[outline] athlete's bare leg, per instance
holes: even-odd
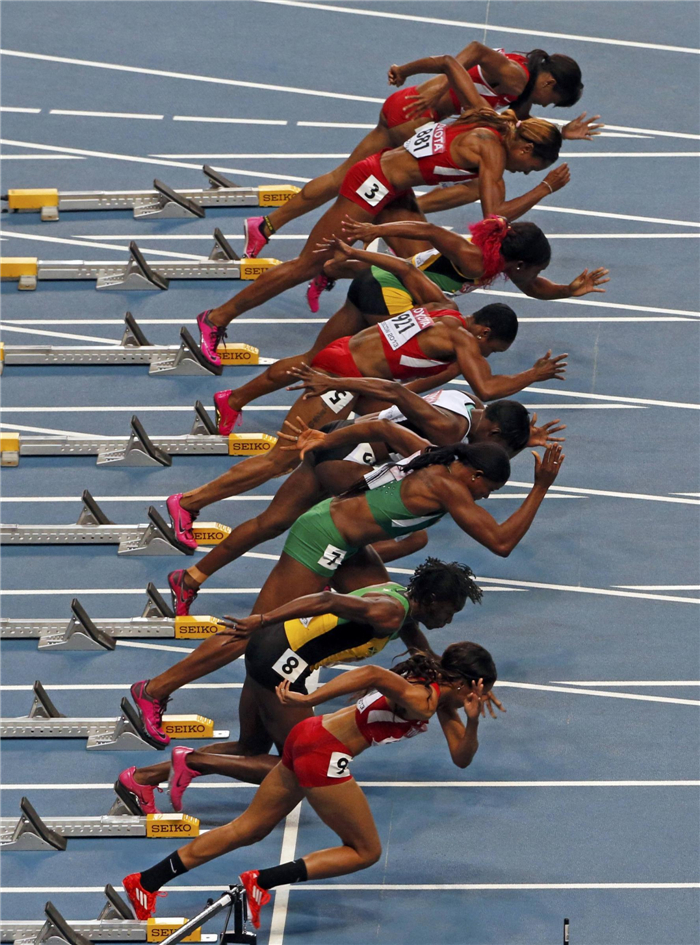
[[[343,845],[311,853],[304,856],[308,879],[313,880],[343,875],[367,868],[377,862],[381,855],[381,844],[369,804],[362,790],[354,779],[329,787],[305,788],[304,795],[321,820],[338,835]]]

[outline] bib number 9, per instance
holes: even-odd
[[[283,678],[291,682],[295,682],[303,673],[308,667],[308,663],[290,648],[288,648],[271,668]]]
[[[331,755],[326,776],[330,778],[343,778],[350,775],[349,766],[353,756],[339,752],[333,752]]]

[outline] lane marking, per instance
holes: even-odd
[[[359,786],[377,788],[454,788],[475,789],[498,788],[572,788],[591,787],[595,788],[664,787],[700,787],[700,781],[696,780],[588,780],[548,781],[472,781],[358,781]],[[113,782],[106,783],[24,784],[0,784],[0,791],[78,790],[113,790]],[[190,789],[232,790],[246,788],[256,789],[257,785],[230,781],[228,782],[199,782],[191,785]]]
[[[696,687],[700,686],[700,681],[689,680],[661,681],[651,681],[647,680],[643,681],[621,681],[617,680],[609,681],[552,681],[552,683],[559,685],[582,686],[592,687],[599,686],[649,687],[668,687],[689,686]]]
[[[681,226],[700,227],[700,222],[694,221],[684,221],[673,219],[662,218],[598,211],[559,207],[545,206],[536,205],[532,210],[544,212],[557,213],[568,213],[574,215],[590,216],[603,218],[616,219],[638,222],[658,223],[677,226]]]
[[[100,111],[90,111],[51,109],[49,113],[53,115],[96,117],[106,117],[126,119],[163,120],[165,115],[138,113],[104,112]]]
[[[502,890],[528,891],[541,890],[604,890],[644,889],[653,890],[700,889],[700,882],[676,883],[581,883],[473,884],[348,884],[333,883],[325,884],[304,883],[294,885],[289,889],[333,892],[338,891],[477,891]],[[0,894],[71,893],[103,893],[105,886],[2,886],[0,890]],[[229,890],[229,885],[168,885],[168,894],[183,892],[202,892],[206,893]],[[122,886],[115,886],[116,891],[124,891]]]
[[[626,47],[695,54],[700,54],[700,49],[692,47],[685,47],[599,37],[511,27],[496,26],[490,23],[463,21],[413,15],[403,13],[393,13],[348,7],[344,7],[300,0],[257,0],[257,2],[316,10],[411,22],[448,26],[452,28],[483,29],[489,32],[498,32],[512,34],[534,36]]]
[[[586,323],[597,324],[601,322],[621,323],[632,322],[675,322],[694,321],[690,318],[679,316],[607,316],[594,314],[589,316],[581,316],[569,317],[565,316],[537,317],[519,316],[519,322],[530,323]],[[83,324],[116,325],[123,327],[123,319],[109,319],[98,318],[94,319],[7,319],[1,324],[34,325],[79,325]],[[236,319],[238,324],[325,324],[327,320],[322,318],[283,318],[261,317],[247,318],[243,316]],[[181,325],[190,319],[138,319],[139,325]]]
[[[53,155],[40,154],[36,155],[29,154],[13,155],[8,155],[4,154],[0,156],[0,161],[15,160],[73,160],[71,161],[85,160],[85,158],[81,157],[57,154]]]
[[[289,122],[285,120],[256,119],[240,118],[214,117],[192,116],[181,116],[175,115],[172,120],[183,122],[228,123],[235,124],[249,124],[273,126],[286,126]]]
[[[5,429],[22,432],[47,434],[54,435],[74,437],[93,437],[94,434],[83,433],[76,431],[69,431],[50,428],[21,425],[3,422],[0,425],[0,429]],[[111,439],[114,437],[105,437],[105,439]]]
[[[181,688],[194,689],[237,689],[242,688],[243,683],[194,683],[188,684]],[[85,689],[85,684],[54,684],[44,683],[44,688],[53,691],[81,691]],[[90,689],[111,690],[128,690],[131,684],[127,682],[123,684],[100,684],[90,683]],[[32,685],[1,685],[0,691],[8,692],[11,691],[33,691]],[[178,651],[185,652],[183,649]]]
[[[566,592],[588,594],[599,596],[624,597],[646,600],[656,600],[670,602],[700,604],[700,599],[686,597],[627,591],[603,588],[596,588],[584,586],[558,584],[485,577],[479,576],[476,581],[480,582],[504,584],[531,589],[558,590]],[[388,568],[389,571],[397,569]]]
[[[0,230],[0,235],[13,239],[44,242],[59,244],[116,250],[125,253],[125,247],[120,245],[92,241],[53,237],[44,235],[25,233],[14,230]],[[155,255],[172,259],[185,259],[191,261],[199,261],[206,260],[207,256],[170,251],[156,250],[147,247],[143,249],[144,255]],[[108,262],[109,265],[114,265],[118,262],[113,260]],[[92,265],[100,261],[88,260]]]
[[[37,114],[41,113],[42,109],[40,108],[11,107],[11,106],[0,106],[0,113],[4,112],[13,113],[18,113]]]
[[[636,589],[659,590],[695,590],[700,591],[700,585],[697,584],[693,585],[614,585],[617,587]]]
[[[566,159],[573,158],[604,158],[608,157],[613,158],[659,158],[676,157],[693,158],[700,157],[700,152],[688,151],[689,152],[677,151],[629,152],[609,152],[603,151],[595,152],[592,151],[588,152],[564,152],[561,156]]]
[[[119,406],[109,407],[99,406],[91,407],[87,406],[31,407],[0,407],[0,413],[18,413],[23,414],[44,413],[128,413],[136,411],[143,412],[174,412],[191,413],[193,408],[189,406],[172,406],[143,405],[139,406]],[[549,409],[553,410],[574,409],[631,409],[638,410],[647,408],[639,406],[613,403],[593,404],[548,404],[537,403],[523,405],[529,409]],[[252,411],[290,411],[292,404],[287,405],[269,405],[246,407]]]
[[[700,707],[700,700],[679,699],[674,697],[654,696],[615,692],[569,687],[510,682],[499,680],[497,686],[505,688],[509,688],[584,695],[597,697],[650,702],[696,706]]]
[[[583,392],[551,390],[549,389],[533,387],[523,389],[528,392],[548,394],[556,396],[563,396],[580,397],[585,399],[589,399],[613,401],[627,403],[635,403],[653,406],[663,406],[687,409],[700,410],[700,404],[657,400],[609,395],[603,395]]]
[[[151,156],[160,157],[214,159],[344,159],[348,157],[349,153],[310,153],[306,152],[302,153],[256,153],[192,154],[154,154]],[[216,119],[206,119],[213,121]]]
[[[616,498],[623,498],[679,504],[700,505],[700,500],[692,499],[684,499],[666,496],[601,490],[565,486],[550,486],[550,490],[555,490],[559,492],[574,493],[585,495],[600,496],[604,496]],[[512,486],[532,488],[532,483],[509,480],[507,484]]]
[[[129,66],[105,62],[64,57],[5,49],[0,49],[0,54],[10,57],[30,59],[116,71],[181,79],[198,82],[278,92],[284,92],[326,98],[383,104],[385,98],[378,98],[303,88],[214,77],[203,75]]]
[[[290,885],[276,888],[275,894],[268,945],[282,945],[283,941],[289,901]],[[294,860],[300,823],[301,802],[286,816],[280,856],[280,864]]]
[[[324,128],[366,129],[374,129],[378,123],[352,123],[336,122],[314,121],[296,121],[297,127]]]
[[[642,136],[646,135],[679,138],[693,140],[700,140],[700,134],[663,131],[656,129],[633,128],[628,126],[611,125],[606,123],[605,128],[614,131],[621,131],[625,132],[642,133]],[[562,125],[566,122],[562,120]]]
[[[5,324],[0,324],[0,330],[33,335],[47,336],[74,340],[78,340],[94,342],[111,346],[119,346],[119,340],[115,339],[106,339],[101,337],[59,332],[43,329],[42,330]]]
[[[700,318],[700,312],[693,310],[679,310],[637,305],[622,303],[602,302],[579,298],[552,300],[551,304],[583,305],[600,308],[615,309],[662,314],[677,316],[686,316],[696,319]],[[502,296],[517,299],[519,303],[526,299],[536,300],[522,293],[505,290],[483,289],[476,289],[475,294]],[[533,319],[521,319],[524,321]]]

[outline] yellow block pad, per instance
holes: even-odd
[[[241,280],[255,280],[261,276],[264,272],[271,268],[280,264],[280,260],[273,258],[261,258],[257,259],[240,259],[240,276]]]
[[[148,814],[146,818],[146,836],[150,838],[156,838],[176,836],[181,837],[194,837],[199,835],[200,821],[193,816],[181,813],[160,813],[158,814]]]
[[[255,454],[265,453],[271,450],[277,442],[277,438],[267,434],[235,434],[233,433],[229,435],[229,455],[236,456],[247,456]]]
[[[281,206],[298,193],[300,192],[300,188],[290,185],[262,185],[258,187],[259,197],[259,206],[264,207],[274,207]]]
[[[192,530],[194,538],[198,545],[216,545],[223,541],[231,532],[231,528],[216,522],[203,522],[195,525]]]
[[[224,365],[229,365],[229,366],[246,364],[255,365],[259,363],[259,349],[253,346],[243,343],[227,343],[218,346],[217,351]]]
[[[0,342],[0,362],[4,362],[5,358],[5,349],[4,342]]]
[[[58,206],[59,200],[59,194],[57,189],[42,188],[44,189],[12,189],[8,190],[8,206],[10,210],[40,210],[46,206]]]
[[[20,445],[20,434],[17,432],[2,432],[0,435],[0,451],[4,452],[7,451],[19,451]]]
[[[0,278],[17,279],[23,276],[36,276],[38,259],[35,257],[5,257],[0,259]]]
[[[209,615],[200,615],[196,616],[180,616],[175,618],[175,633],[174,635],[176,639],[196,639],[208,637],[218,632],[223,626],[222,622]]]
[[[146,930],[147,934],[146,942],[158,942],[162,941],[179,929],[189,920],[183,917],[176,917],[172,918],[151,918],[147,919],[147,926]],[[186,942],[201,942],[201,928],[194,931],[187,937],[182,940]]]
[[[163,729],[167,734],[181,738],[212,738],[214,733],[214,724],[213,720],[207,718],[196,714],[190,715],[167,715],[163,717]]]

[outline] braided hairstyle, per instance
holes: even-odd
[[[527,67],[529,74],[528,82],[516,100],[512,103],[512,107],[516,107],[528,101],[533,91],[538,75],[543,72],[549,74],[555,79],[555,90],[561,97],[556,107],[570,107],[580,100],[583,89],[581,68],[575,60],[567,56],[559,54],[550,55],[541,49],[535,49],[527,53]]]
[[[456,562],[446,563],[434,557],[428,557],[425,562],[418,566],[407,586],[407,591],[416,602],[429,602],[435,598],[455,604],[455,610],[462,610],[468,598],[473,603],[481,603],[483,592],[475,581],[473,572],[467,565]]]
[[[520,120],[511,108],[499,113],[488,106],[463,110],[455,125],[475,125],[492,129],[502,135],[504,141],[509,145],[518,137],[533,145],[533,155],[548,163],[552,163],[558,158],[563,139],[559,127],[543,118],[529,118]]]
[[[451,644],[439,658],[421,651],[415,652],[407,659],[393,667],[392,671],[400,676],[420,680],[429,690],[431,683],[463,683],[470,684],[482,679],[485,687],[491,687],[497,681],[497,670],[491,654],[483,647],[475,643],[465,641]]]

